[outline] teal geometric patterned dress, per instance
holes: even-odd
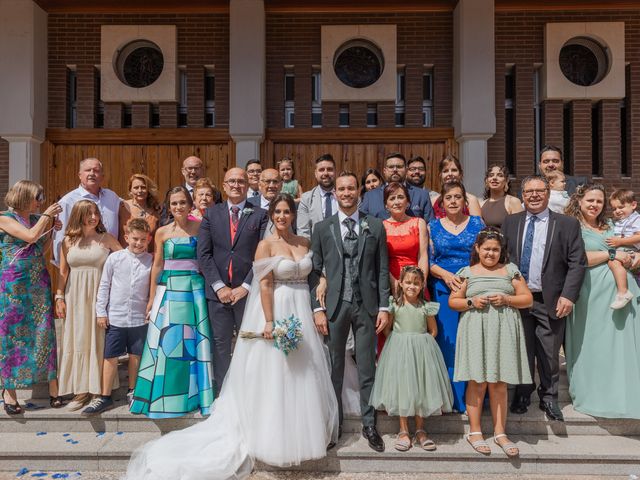
[[[168,239],[163,244],[164,270],[159,281],[156,296],[163,295],[156,317],[150,319],[149,325],[130,412],[144,414],[151,418],[175,418],[197,409],[204,415],[208,415],[210,406],[216,396],[212,386],[211,331],[205,296],[205,280],[199,273],[196,259],[197,237],[177,237]]]
[[[50,277],[45,267],[44,247],[47,240],[46,235],[31,245],[0,230],[0,384],[6,389],[24,388],[36,383],[49,381],[56,379],[56,346],[51,295],[51,284]],[[4,212],[0,214],[21,221],[14,212]],[[37,223],[38,217],[32,214],[29,227]]]

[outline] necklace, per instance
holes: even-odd
[[[138,209],[139,211],[138,216],[143,218],[147,216],[148,214],[145,208],[146,207],[142,207],[133,201],[132,202],[132,206]]]
[[[447,217],[445,217],[445,218],[452,228],[457,231],[464,222],[464,220],[459,224],[457,224],[451,220]]]

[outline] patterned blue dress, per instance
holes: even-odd
[[[447,231],[442,225],[440,219],[435,219],[429,222],[432,246],[430,253],[430,265],[436,265],[454,274],[464,267],[469,265],[472,248],[478,233],[485,226],[480,216],[471,216],[467,225],[459,234],[455,235]],[[455,362],[455,350],[459,318],[459,313],[449,308],[448,303],[450,291],[444,281],[431,276],[429,282],[431,288],[433,300],[440,304],[440,310],[436,317],[438,328],[438,333],[436,340],[442,352],[452,384],[454,397],[453,409],[462,412],[466,411],[465,396],[466,382],[453,382]]]

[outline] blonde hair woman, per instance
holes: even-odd
[[[124,237],[126,230],[126,226],[131,218],[144,218],[151,228],[151,235],[153,236],[159,224],[161,208],[158,198],[157,186],[153,180],[144,174],[135,173],[129,179],[128,184],[128,188],[130,199],[121,202],[119,212],[119,239],[121,246],[127,246]],[[150,242],[149,251],[153,251],[153,242]]]
[[[101,391],[101,377],[105,331],[98,327],[96,320],[95,303],[103,265],[110,252],[122,249],[116,238],[107,233],[101,219],[100,211],[95,203],[89,200],[81,200],[73,206],[61,247],[59,281],[55,297],[56,315],[64,320],[63,350],[59,372],[60,391],[62,395],[76,394],[68,406],[69,410],[76,410],[88,403],[92,395],[99,395]]]
[[[51,233],[56,223],[55,216],[63,210],[57,203],[53,203],[40,215],[36,214],[45,200],[43,188],[34,182],[22,180],[11,187],[5,198],[8,211],[0,213],[0,377],[3,388],[2,395],[6,414],[13,415],[24,413],[14,393],[16,388],[26,388],[36,383],[49,382],[50,405],[55,409],[63,405],[58,395],[58,387],[56,379],[56,347],[51,298],[51,281],[46,269],[45,252],[51,245]]]

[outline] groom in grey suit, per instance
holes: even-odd
[[[384,450],[384,444],[375,427],[375,411],[369,402],[375,374],[375,349],[378,333],[384,329],[389,320],[389,279],[386,235],[381,220],[358,212],[358,179],[353,173],[342,172],[336,180],[336,195],[339,207],[338,213],[318,223],[313,230],[311,245],[313,253],[313,271],[309,277],[315,325],[321,334],[327,335],[332,365],[332,382],[338,399],[341,425],[343,418],[341,398],[345,364],[345,347],[350,327],[355,335],[355,352],[360,388],[360,398],[363,427],[362,434],[368,441],[371,448],[380,452]],[[329,282],[324,309],[316,299],[315,291],[319,280],[324,271]]]

